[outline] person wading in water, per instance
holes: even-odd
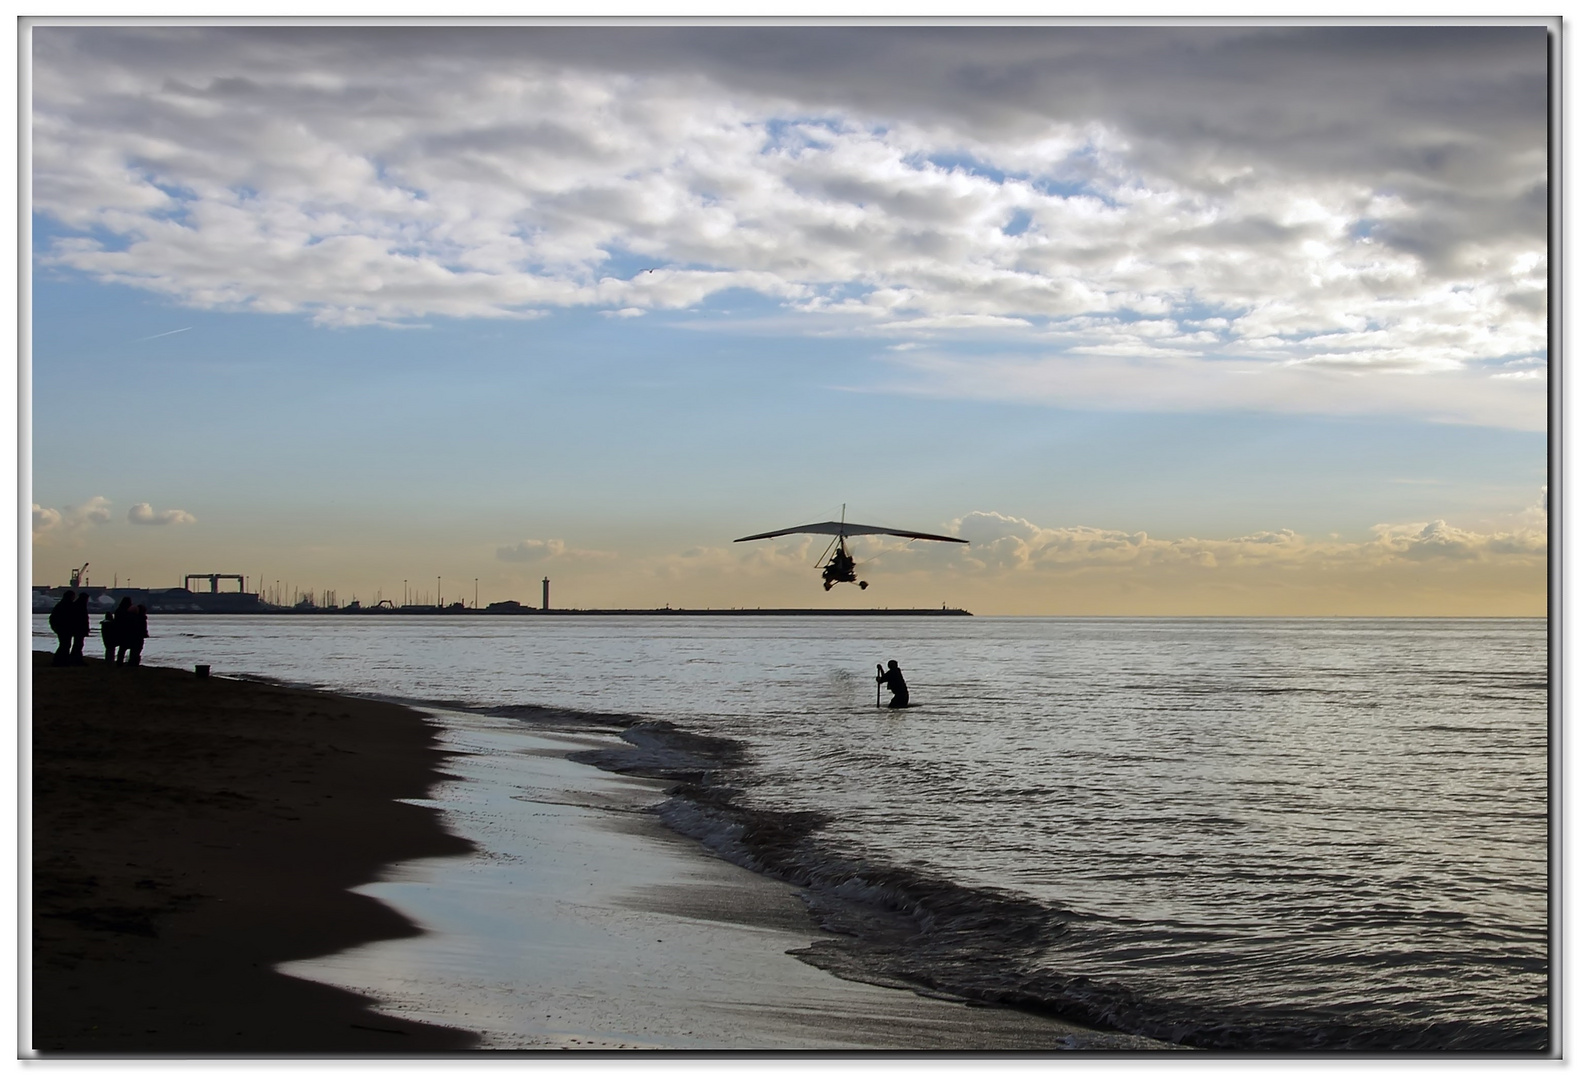
[[[877,675],[876,680],[878,684],[886,684],[893,696],[889,703],[889,708],[902,708],[908,706],[909,696],[906,682],[896,660],[889,660],[886,672],[880,664],[877,667]]]

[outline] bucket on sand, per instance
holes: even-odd
[[[197,664],[195,667],[195,673],[198,678],[208,678],[210,673],[210,665],[206,664]]]

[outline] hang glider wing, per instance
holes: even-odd
[[[960,538],[920,532],[865,525],[851,522],[828,521],[800,526],[738,538],[734,542],[750,541],[800,533],[827,534],[848,537],[863,535],[889,535],[915,539],[965,543],[970,542]]]

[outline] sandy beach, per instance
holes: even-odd
[[[410,1055],[555,1049],[1006,1051],[1149,1048],[1152,1044],[1039,1017],[840,979],[791,955],[822,936],[791,889],[715,858],[664,828],[646,808],[661,799],[665,782],[602,772],[565,755],[617,742],[611,734],[537,731],[513,720],[440,712],[432,719],[395,705],[164,669],[52,668],[36,653],[33,696],[33,1049],[46,1055]]]
[[[381,867],[403,860],[464,852],[470,845],[442,829],[436,812],[396,800],[423,797],[443,768],[432,728],[417,713],[395,706],[154,667],[117,668],[90,659],[86,667],[51,668],[47,654],[34,653],[32,725],[32,946],[31,1049],[44,1054],[404,1054],[462,1050],[476,1042],[472,1034],[377,1015],[356,995],[277,973],[275,963],[334,952],[365,941],[416,933],[412,925],[389,908],[348,888],[375,878]]]

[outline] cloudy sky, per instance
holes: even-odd
[[[1548,37],[1543,26],[210,27],[38,25],[32,29],[33,581],[52,584],[87,559],[94,580],[176,585],[185,573],[235,572],[285,591],[336,589],[340,600],[432,596],[537,601],[542,576],[565,606],[849,606],[862,594],[819,589],[819,538],[732,545],[733,537],[837,516],[966,537],[968,546],[862,542],[866,605],[961,605],[981,613],[1542,614],[1545,598]]]

